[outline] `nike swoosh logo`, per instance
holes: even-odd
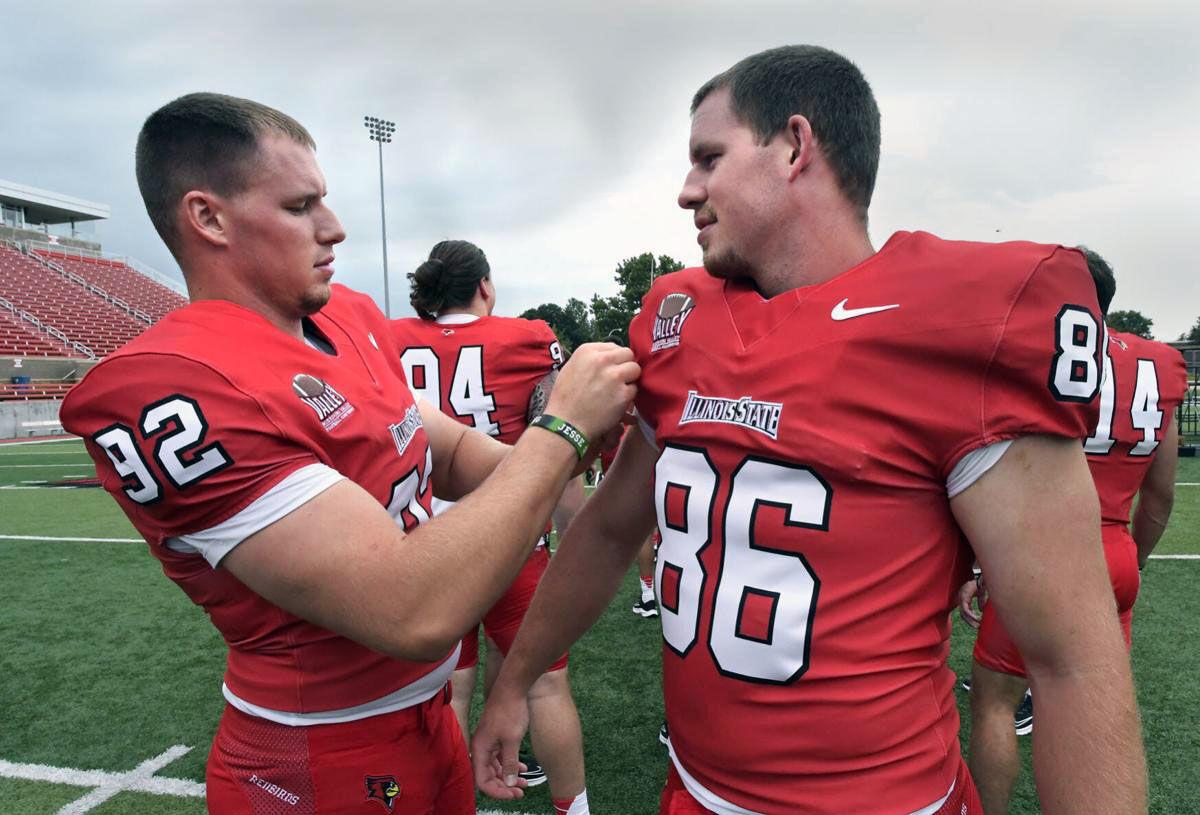
[[[889,310],[899,308],[901,304],[893,304],[878,306],[850,309],[844,308],[849,299],[847,297],[833,307],[831,314],[832,319],[840,321],[870,314]]]

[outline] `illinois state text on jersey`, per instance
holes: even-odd
[[[721,281],[693,268],[658,279],[630,328],[631,344],[643,369],[636,408],[661,451],[653,484],[662,539],[656,575],[664,637],[664,690],[674,761],[689,792],[715,811],[763,813],[932,812],[949,791],[961,764],[952,673],[946,668],[950,608],[973,559],[951,514],[946,481],[965,454],[993,443],[1039,432],[1083,439],[1095,424],[1103,326],[1083,257],[1073,250],[1030,244],[988,245],[943,241],[925,233],[897,233],[874,257],[831,280],[765,300],[745,281]]]

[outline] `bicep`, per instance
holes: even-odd
[[[973,548],[987,578],[990,595],[1023,654],[1031,664],[1059,663],[1065,651],[1086,650],[1088,636],[1080,634],[1100,615],[1113,616],[1114,605],[1099,535],[1099,501],[1081,447],[1077,439],[1047,436],[1027,436],[1016,439],[998,463],[950,502],[952,511]]]
[[[396,600],[407,595],[402,586],[411,576],[398,569],[399,554],[394,547],[405,537],[402,530],[371,495],[350,480],[341,480],[275,522],[245,539],[228,553],[219,564],[256,593],[289,613],[383,652],[398,656],[396,638],[384,632],[405,629],[403,603]],[[384,594],[394,601],[385,603],[374,600]],[[386,593],[378,592],[381,585],[390,587]]]

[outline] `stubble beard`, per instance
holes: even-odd
[[[331,297],[331,290],[328,283],[317,283],[305,290],[300,300],[299,307],[304,316],[309,316],[321,310],[328,302]]]
[[[756,279],[757,270],[755,267],[735,250],[730,249],[720,253],[704,253],[703,261],[706,271],[714,278],[734,280],[743,278]]]

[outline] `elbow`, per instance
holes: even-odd
[[[417,623],[411,620],[407,620],[397,625],[393,633],[378,649],[392,658],[420,662],[440,662],[446,659],[461,640],[463,632],[451,631],[449,626],[439,625],[437,620],[427,620]]]

